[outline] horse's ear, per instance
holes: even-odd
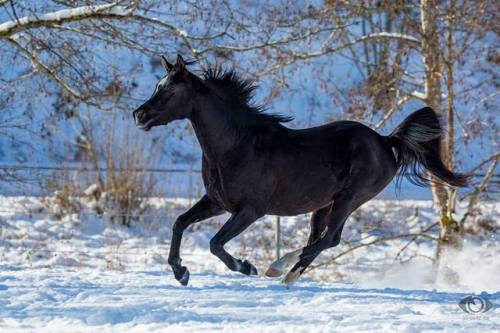
[[[161,55],[161,62],[164,68],[165,68],[167,72],[169,72],[173,69],[174,65],[169,62],[164,55]]]
[[[185,62],[183,58],[179,53],[177,56],[176,67],[180,70],[184,70],[185,68]]]

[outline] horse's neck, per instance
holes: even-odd
[[[223,114],[225,111],[217,107],[217,105],[205,102],[201,104],[203,109],[199,108],[195,111],[190,119],[197,137],[202,149],[203,153],[207,158],[210,161],[216,162],[222,159],[225,153],[235,146],[239,141],[239,133],[236,129],[235,125],[230,123],[230,119]]]

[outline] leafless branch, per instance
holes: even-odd
[[[412,97],[408,95],[406,95],[397,101],[395,105],[389,110],[385,113],[383,117],[373,128],[378,129],[382,127],[389,119],[409,101],[413,98]]]
[[[480,184],[476,187],[470,196],[468,208],[466,213],[465,213],[460,221],[460,225],[463,227],[467,218],[471,216],[473,213],[479,200],[480,195],[486,190],[489,183],[495,172],[498,162],[500,159],[500,154],[496,154],[490,158],[482,163],[481,164],[487,163],[491,161],[492,162]]]
[[[75,89],[71,87],[62,79],[57,75],[55,71],[43,63],[34,55],[30,51],[15,40],[16,39],[9,38],[8,41],[21,51],[32,63],[36,70],[42,70],[46,75],[67,92],[75,98],[86,103],[86,104],[101,108],[101,105],[95,103],[80,95]]]
[[[492,161],[498,161],[500,158],[500,153],[496,153],[481,162],[467,173],[472,174],[479,170],[485,165]]]
[[[408,243],[403,246],[397,253],[395,257],[395,260],[400,257],[401,254],[414,242],[418,239],[419,235],[418,234],[414,236],[413,236]],[[427,232],[439,224],[440,223],[436,222],[428,226],[421,231],[421,233],[425,233]]]
[[[416,38],[410,35],[396,34],[385,32],[380,32],[378,33],[372,33],[335,47],[324,47],[320,50],[308,53],[292,53],[287,60],[278,63],[258,73],[259,77],[272,73],[279,69],[290,65],[298,61],[305,61],[324,56],[334,54],[366,41],[391,39],[405,41],[409,45],[416,48],[420,45],[420,41]]]
[[[302,34],[289,36],[278,40],[272,41],[267,41],[262,43],[254,44],[246,46],[230,45],[217,45],[209,47],[197,52],[200,54],[206,53],[212,51],[220,50],[238,52],[243,52],[250,51],[258,49],[267,48],[273,47],[281,45],[290,44],[294,42],[304,40],[313,36],[317,35],[321,33],[330,32],[337,30],[342,29],[347,27],[347,25],[340,27],[332,27],[320,29],[315,29],[306,33]]]
[[[320,267],[326,266],[334,262],[338,259],[350,253],[359,249],[364,248],[376,244],[388,241],[396,240],[405,238],[414,237],[418,238],[419,237],[426,238],[433,241],[437,241],[437,238],[426,233],[422,231],[417,233],[410,233],[392,236],[381,237],[376,239],[369,242],[358,244],[349,248],[346,250],[331,258],[327,261],[314,265],[309,266],[307,272]],[[434,225],[430,226],[424,230],[430,230]]]
[[[103,18],[124,17],[128,16],[132,13],[134,8],[127,8],[122,6],[118,6],[118,2],[114,2],[109,4],[94,6],[84,6],[75,8],[65,9],[50,13],[43,14],[38,16],[27,16],[23,17],[18,20],[8,21],[0,24],[0,39],[4,39],[9,38],[13,35],[26,30],[44,27],[53,27],[51,26],[77,21],[94,18]]]

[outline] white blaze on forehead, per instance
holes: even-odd
[[[158,87],[159,85],[160,87],[165,85],[167,83],[168,77],[169,76],[167,76],[163,77],[158,83]]]
[[[155,88],[155,89],[154,93],[156,94],[160,88],[161,88],[166,85],[166,84],[168,80],[168,76],[166,76],[162,78],[157,84]]]

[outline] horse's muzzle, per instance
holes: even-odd
[[[133,116],[136,126],[140,129],[147,131],[151,130],[152,124],[153,119],[148,119],[148,116],[146,111],[142,108],[139,108],[134,111],[133,112]]]
[[[147,116],[146,112],[142,109],[140,108],[133,111],[133,115],[136,125],[139,125],[145,121]]]

